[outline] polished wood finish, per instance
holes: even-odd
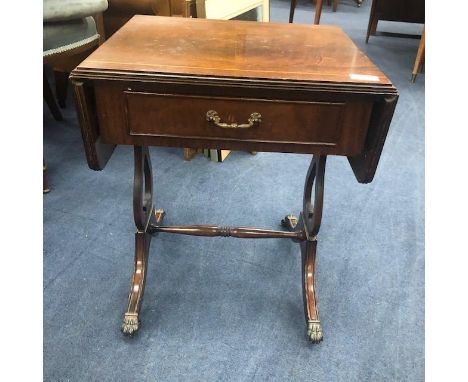
[[[121,328],[124,334],[131,335],[139,329],[140,323],[139,314],[144,294],[147,265],[150,245],[152,236],[148,230],[149,224],[159,225],[162,221],[164,214],[161,210],[155,213],[152,202],[153,194],[153,183],[151,162],[148,147],[134,147],[134,174],[133,203],[134,219],[137,230],[135,234],[135,249],[134,268],[128,300],[127,308]]]
[[[227,2],[223,0],[209,1],[207,10],[205,0],[110,0],[108,9],[104,14],[104,24],[109,36],[113,34],[119,29],[132,17],[136,14],[145,15],[151,15],[202,18],[229,19],[256,7],[262,6],[262,21],[269,22],[269,0],[244,0],[241,2],[235,1]],[[191,160],[200,149],[184,148],[183,156],[185,161]]]
[[[296,152],[347,155],[355,172],[366,173],[366,178],[359,178],[360,183],[371,181],[376,168],[388,127],[398,94],[386,76],[372,64],[369,60],[338,27],[297,25],[194,19],[135,16],[131,21],[76,68],[71,75],[73,80],[89,83],[96,95],[99,120],[91,136],[108,144],[160,145],[191,148],[208,147],[236,150]],[[222,117],[236,121],[245,120],[254,109],[241,112],[242,106],[254,102],[257,107],[270,104],[260,127],[275,132],[275,139],[249,139],[250,132],[221,132],[213,136],[207,136],[209,130],[218,133],[205,119],[205,113],[212,108],[211,102],[222,103],[226,114]],[[335,113],[326,116],[320,112],[325,109],[328,104],[331,112],[341,108],[343,117],[338,142],[333,142],[333,121]],[[305,126],[315,135],[307,143],[293,140],[304,133],[302,124],[319,120],[319,124]],[[169,122],[170,113],[150,107],[158,104],[165,105],[177,114],[171,114],[180,119],[176,126]],[[276,107],[290,108],[289,119],[273,114]],[[181,128],[190,119],[191,135],[183,134]],[[143,120],[138,120],[143,103],[149,107]],[[164,127],[155,124],[156,118],[166,115]],[[379,136],[381,144],[375,146],[368,139]],[[280,124],[286,125],[301,124],[281,131]],[[142,124],[147,115],[154,122],[150,124]],[[173,94],[165,100],[157,94]],[[310,106],[307,113],[302,112],[306,104]],[[390,119],[382,119],[381,114],[390,115]],[[329,141],[319,141],[323,137],[329,137]],[[185,98],[184,109],[179,103]]]
[[[194,236],[221,237],[251,238],[255,239],[260,238],[280,238],[303,239],[304,235],[302,231],[292,232],[272,230],[270,229],[262,229],[247,227],[231,227],[223,226],[201,225],[171,226],[163,226],[151,225],[149,229],[152,233],[161,232]]]
[[[365,184],[373,179],[398,97],[398,93],[391,83],[338,27],[333,27],[136,16],[71,73],[89,166],[94,169],[103,169],[116,144],[135,145],[134,213],[137,230],[135,248],[135,265],[127,310],[122,328],[125,334],[133,334],[139,327],[139,313],[144,289],[150,234],[167,233],[202,236],[229,236],[243,238],[288,238],[301,243],[304,305],[308,338],[313,342],[321,342],[322,334],[315,290],[315,260],[318,234],[322,218],[326,154],[347,156],[357,180]],[[161,222],[164,212],[153,208],[152,174],[148,146],[213,147],[242,150],[310,153],[314,155],[306,176],[302,211],[298,219],[289,214],[282,222],[291,232],[270,229],[210,225],[164,226]]]
[[[383,148],[398,99],[398,95],[391,95],[383,98],[376,102],[373,109],[370,121],[367,135],[362,152],[354,156],[348,156],[348,160],[353,170],[356,179],[361,183],[369,183],[373,180]]]
[[[310,153],[319,152],[331,154],[356,155],[360,153],[367,131],[367,124],[372,108],[372,102],[323,102],[289,101],[216,97],[173,95],[166,92],[156,93],[141,91],[126,90],[124,86],[117,90],[116,86],[102,87],[98,85],[96,89],[97,108],[108,111],[100,114],[100,123],[103,142],[114,142],[120,144],[130,144],[178,146],[182,143],[188,147],[218,147],[226,149],[239,149],[240,144],[251,151],[280,151]],[[228,122],[239,123],[246,122],[252,112],[258,112],[263,116],[261,122],[249,129],[222,129],[206,120],[206,113],[211,110],[215,110]],[[288,125],[301,127],[285,129]]]
[[[300,242],[302,265],[304,311],[307,328],[307,335],[310,341],[316,343],[322,341],[323,337],[323,333],[319,317],[316,294],[315,293],[315,263],[317,244],[317,235],[319,231],[321,223],[323,207],[324,188],[326,156],[314,156],[309,167],[304,185],[303,202],[303,209],[298,218],[293,215],[286,216],[282,221],[282,225],[294,232],[302,232],[303,236]]]
[[[415,61],[412,74],[412,82],[415,82],[417,75],[421,70],[423,62],[424,62],[425,54],[425,29],[424,27],[422,34]]]
[[[242,84],[249,80],[256,80],[259,86],[278,82],[291,86],[288,81],[299,81],[311,86],[320,81],[322,87],[351,86],[355,87],[369,86],[371,91],[376,88],[385,92],[385,86],[393,89],[390,81],[357,47],[339,27],[329,26],[291,25],[279,23],[255,23],[246,21],[194,19],[144,16],[137,15],[117,33],[77,67],[73,75],[91,78],[119,79],[152,81],[161,79],[174,80],[184,77],[209,76],[212,83],[220,83],[220,76]],[[188,62],[185,57],[192,58]]]
[[[116,145],[103,143],[99,129],[95,99],[94,88],[89,84],[85,85],[82,81],[74,81],[74,95],[78,118],[80,123],[87,161],[90,168],[94,170],[102,170],[111,156]]]

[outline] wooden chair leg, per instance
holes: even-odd
[[[55,120],[60,121],[64,120],[63,119],[62,115],[59,109],[55,100],[55,98],[51,89],[45,71],[43,73],[43,95],[46,102]]]
[[[69,73],[54,70],[55,82],[56,91],[58,103],[61,108],[65,108],[66,106],[67,91],[68,85],[68,81]]]
[[[289,23],[291,23],[293,22],[295,7],[296,9],[296,0],[291,0],[290,6]]]
[[[416,79],[417,75],[421,70],[422,64],[424,60],[425,52],[425,28],[424,28],[421,36],[421,40],[418,49],[412,74],[412,82],[414,83]]]
[[[339,0],[333,0],[332,9],[333,12],[336,12],[337,11],[338,1]]]
[[[317,25],[320,23],[321,11],[322,13],[323,0],[317,0],[316,2],[315,11],[314,24]]]

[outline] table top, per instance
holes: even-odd
[[[247,79],[263,79],[277,81],[285,80],[306,82],[354,85],[370,85],[374,87],[393,87],[388,79],[366,56],[339,27],[324,25],[310,25],[223,20],[192,19],[136,15],[76,68],[75,72],[104,71],[116,71],[124,74],[130,72],[134,75],[168,74],[172,75],[201,76]]]
[[[90,168],[103,169],[116,143],[149,146],[206,147],[212,145],[238,150],[295,152],[346,155],[359,182],[368,183],[373,179],[398,98],[398,92],[388,79],[365,55],[338,26],[266,23],[136,15],[126,24],[71,72]],[[237,122],[245,110],[238,102],[246,102],[262,109],[264,133],[272,136],[260,138],[255,134],[247,139],[248,132],[232,136],[225,132],[219,137],[212,137],[205,118],[192,120],[190,115],[202,115],[211,109],[216,97],[230,98],[217,104],[227,117],[228,123]],[[159,97],[169,93],[194,100],[185,102],[185,113],[178,111],[181,107],[176,101],[160,108],[162,103],[176,98]],[[334,105],[341,105],[342,117],[337,124],[330,120],[336,112]],[[332,149],[324,150],[323,134],[331,139]],[[299,138],[293,134],[304,134],[303,126],[310,128],[310,136]],[[232,112],[235,105],[239,110],[235,117]],[[303,104],[312,105],[303,113]],[[188,135],[186,126],[190,126],[193,135]],[[286,113],[278,114],[281,104]],[[358,153],[356,147],[363,142],[363,147]],[[156,124],[166,118],[168,123]],[[285,109],[287,102],[293,105]]]

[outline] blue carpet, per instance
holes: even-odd
[[[314,346],[306,341],[302,301],[299,245],[287,240],[249,240],[187,237],[161,234],[152,242],[142,319],[142,330],[133,338],[124,338],[119,329],[126,304],[133,261],[132,174],[133,148],[119,146],[104,172],[94,172],[87,168],[81,137],[71,98],[62,123],[55,122],[44,107],[44,154],[49,170],[51,192],[44,196],[44,381],[424,381],[424,73],[412,85],[410,78],[419,40],[372,36],[367,46],[364,42],[371,1],[358,8],[349,0],[342,0],[335,15],[325,4],[321,23],[340,25],[390,78],[400,92],[400,98],[375,179],[370,185],[358,185],[345,158],[330,157],[327,163],[324,215],[319,237],[317,267],[317,289],[324,334],[324,342]],[[303,182],[311,156],[268,153],[251,154],[234,151],[222,165],[198,156],[189,162],[183,161],[181,149],[151,148],[156,191],[155,206],[167,209],[167,224],[226,224],[278,228],[283,215],[301,210]],[[290,1],[275,1],[271,5],[271,21],[287,22]],[[381,22],[378,30],[419,33],[422,26]],[[309,1],[299,3],[294,22],[310,23],[314,13]]]

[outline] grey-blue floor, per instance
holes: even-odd
[[[105,170],[97,173],[87,168],[80,133],[71,100],[65,112],[66,122],[56,123],[44,107],[44,154],[49,170],[51,192],[44,196],[44,381],[423,381],[424,370],[424,73],[412,84],[409,80],[419,40],[373,36],[367,46],[364,41],[370,7],[368,0],[359,9],[349,0],[342,0],[335,15],[325,4],[321,23],[340,25],[386,74],[400,91],[400,98],[374,182],[367,185],[357,184],[346,158],[330,157],[327,163],[324,215],[319,237],[317,267],[317,290],[325,340],[317,346],[306,342],[301,291],[300,251],[298,245],[288,240],[250,240],[161,235],[152,241],[141,331],[133,338],[124,338],[119,330],[126,303],[133,264],[132,175],[132,147],[118,147]],[[310,156],[272,153],[249,154],[234,151],[222,165],[198,156],[189,162],[183,161],[181,149],[151,148],[156,191],[155,204],[167,210],[168,224],[227,224],[278,228],[283,215],[301,210],[302,187]],[[289,1],[271,1],[271,21],[287,22]],[[381,22],[379,30],[418,33],[422,26]],[[309,23],[313,16],[311,3],[303,1],[298,4],[295,21]]]

